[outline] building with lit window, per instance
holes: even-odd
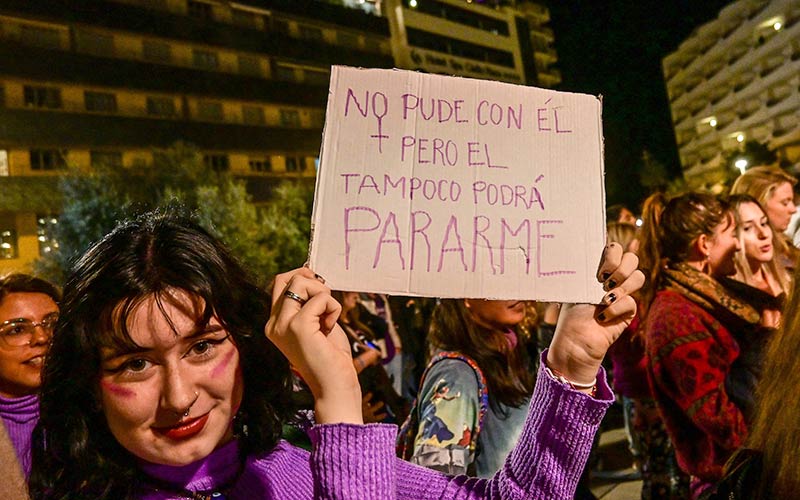
[[[58,246],[52,235],[59,205],[58,178],[69,169],[87,172],[99,165],[135,169],[149,168],[157,162],[159,151],[181,141],[197,145],[208,165],[244,179],[255,201],[265,200],[276,182],[285,178],[315,179],[331,65],[410,69],[550,87],[560,82],[547,9],[531,1],[471,3],[463,0],[117,0],[46,1],[6,0],[0,3],[0,185],[0,272],[26,269],[34,259]]]
[[[182,140],[198,146],[208,164],[247,180],[248,189],[257,201],[264,198],[278,178],[302,178],[313,182],[322,131],[331,64],[393,68],[388,23],[384,18],[336,5],[288,0],[232,2],[191,0],[47,1],[8,0],[0,3],[0,122],[0,271],[26,268],[36,257],[53,249],[52,228],[57,222],[57,178],[69,167],[82,171],[100,164],[135,169],[148,168],[160,150]]]
[[[755,140],[776,151],[780,159],[797,167],[800,162],[800,4],[795,0],[737,0],[721,10],[717,18],[699,27],[671,54],[662,61],[666,81],[675,133],[684,175],[692,186],[713,185],[724,177],[724,170],[737,167],[723,164],[730,152],[738,149],[746,141]],[[745,168],[744,162],[739,162],[739,168]]]
[[[383,0],[380,7],[389,21],[393,56],[398,67],[434,73],[488,79],[526,85],[552,87],[561,82],[560,72],[553,67],[557,60],[552,29],[547,26],[550,16],[548,8],[533,2],[468,2],[464,0]]]

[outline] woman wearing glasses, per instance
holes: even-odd
[[[24,274],[12,274],[0,279],[0,416],[15,449],[21,466],[27,477],[30,473],[31,463],[31,435],[39,415],[38,389],[41,383],[41,371],[55,324],[58,318],[60,294],[56,287],[44,280]]]

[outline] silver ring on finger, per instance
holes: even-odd
[[[290,299],[297,301],[301,306],[302,307],[307,301],[307,299],[305,299],[299,295],[292,291],[287,289],[284,293],[284,296]]]

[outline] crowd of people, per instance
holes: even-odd
[[[124,222],[76,260],[60,287],[28,274],[0,277],[0,471],[11,499],[329,498],[334,499],[589,498],[586,466],[606,409],[620,403],[635,464],[642,477],[642,499],[791,498],[800,485],[796,456],[800,449],[796,355],[800,350],[800,307],[794,274],[798,251],[786,231],[795,212],[794,178],[777,167],[756,167],[743,174],[725,196],[693,192],[670,198],[657,192],[643,203],[640,228],[633,211],[619,207],[609,208],[608,238],[596,275],[606,294],[599,305],[545,304],[506,300],[413,298],[330,290],[323,277],[304,267],[277,276],[270,291],[259,289],[222,243],[179,210],[155,211]]]

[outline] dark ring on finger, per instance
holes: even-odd
[[[300,296],[292,291],[287,289],[284,293],[284,296],[290,299],[297,301],[301,306],[301,307],[308,301]]]

